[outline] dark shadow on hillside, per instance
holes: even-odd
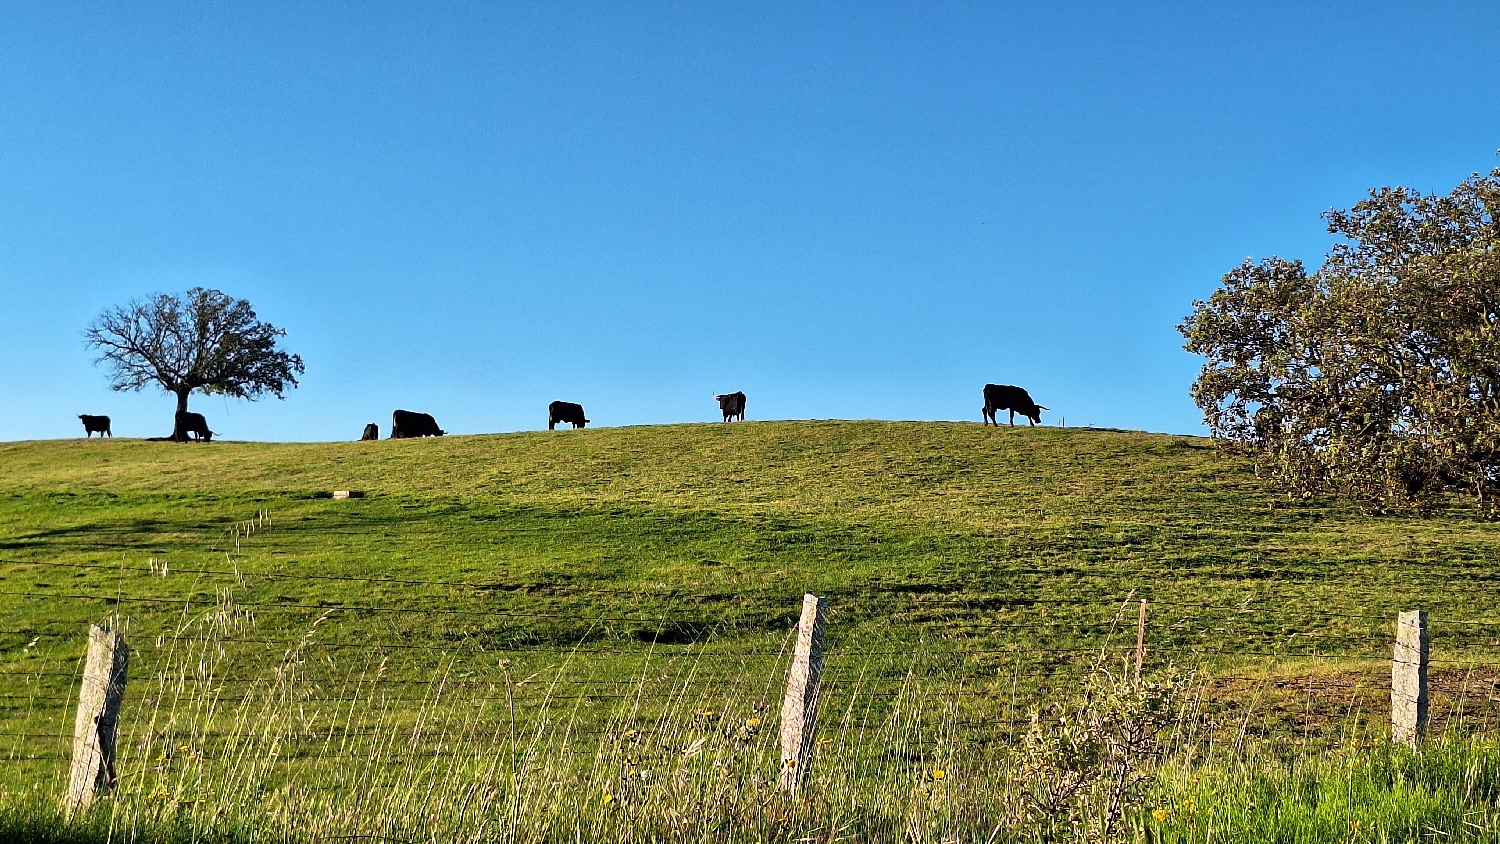
[[[135,549],[159,547],[162,543],[158,534],[172,529],[170,523],[157,519],[134,519],[125,522],[107,523],[92,523],[26,532],[0,541],[0,550],[33,550],[40,544],[56,541],[85,541],[95,546],[106,545],[111,548],[124,548]]]

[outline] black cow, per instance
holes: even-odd
[[[397,409],[393,413],[393,420],[390,438],[414,438],[432,436],[443,436],[446,432],[439,428],[433,417],[428,414]]]
[[[371,441],[378,440],[378,425],[375,423],[370,423],[365,426],[361,437],[361,441]]]
[[[1018,412],[1030,420],[1031,426],[1040,423],[1040,411],[1050,409],[1036,403],[1025,389],[1016,386],[987,384],[983,388],[984,403],[984,424],[993,424],[997,426],[996,415],[997,411],[1010,410],[1010,425],[1014,426],[1014,416]]]
[[[560,401],[553,401],[549,406],[549,430],[554,430],[556,425],[560,422],[571,423],[574,429],[584,428],[590,420],[585,418],[583,407],[576,403]]]
[[[729,422],[735,420],[744,421],[745,415],[746,397],[744,393],[738,391],[730,394],[714,395],[719,404],[724,422]]]
[[[209,442],[214,434],[208,427],[205,417],[201,413],[182,411],[176,414],[176,428],[173,439],[181,442],[189,440],[189,434],[193,435],[200,441]]]
[[[110,427],[110,417],[101,415],[92,415],[80,414],[78,418],[82,421],[86,431],[86,438],[91,437],[92,433],[97,432],[101,434],[101,438],[107,435],[112,437],[112,433]]]

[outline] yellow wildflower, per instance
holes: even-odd
[[[934,769],[931,773],[931,777],[935,780],[941,780],[945,778],[946,772],[942,769]]]
[[[611,803],[614,799],[612,794],[604,794],[602,800],[602,802],[607,805]]]

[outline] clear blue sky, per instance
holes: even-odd
[[[80,337],[104,307],[201,284],[248,299],[307,362],[305,380],[284,402],[194,398],[216,431],[232,439],[351,439],[398,407],[430,412],[453,434],[542,428],[550,399],[581,401],[597,426],[717,420],[711,392],[747,391],[750,418],[978,419],[984,382],[1021,384],[1052,409],[1044,421],[1180,432],[1202,430],[1187,390],[1198,368],[1173,328],[1245,256],[1292,255],[1316,264],[1330,242],[1318,215],[1388,183],[1439,191],[1500,162],[1500,4],[921,3],[436,4],[5,4],[0,24],[0,439],[80,436],[77,413],[108,413],[122,437],[167,434],[173,401],[157,392],[111,393]]]

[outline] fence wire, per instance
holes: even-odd
[[[587,606],[597,599],[631,599],[632,613],[517,607],[529,584],[221,568],[0,559],[0,591],[17,611],[29,601],[63,602],[126,630],[132,654],[119,746],[122,771],[148,772],[182,764],[232,764],[255,752],[286,768],[360,761],[400,766],[473,755],[520,731],[552,752],[596,760],[647,736],[715,735],[763,741],[775,727],[800,595],[769,590],[758,594],[651,587],[620,589],[549,585],[538,594]],[[973,742],[1013,742],[1100,673],[1133,672],[1140,601],[1148,606],[1143,668],[1149,678],[1171,669],[1190,675],[1204,729],[1251,735],[1301,734],[1304,742],[1360,713],[1378,722],[1388,686],[1395,613],[1300,605],[1293,612],[1269,598],[1220,603],[1138,593],[1061,597],[983,591],[966,582],[828,593],[832,611],[821,694],[825,724],[840,738],[917,731]],[[16,621],[1,626],[0,758],[62,769],[68,759],[87,630],[74,623]],[[1433,654],[1431,695],[1434,729],[1468,729],[1500,722],[1500,615],[1433,619],[1438,630],[1463,630]],[[414,588],[399,601],[238,600],[250,583],[327,582]],[[57,578],[67,569],[108,573],[114,581],[109,591],[89,591]],[[853,629],[840,627],[842,599],[861,609]],[[237,548],[256,531],[245,522],[233,531]],[[197,578],[190,590],[178,591],[177,574]],[[558,624],[547,637],[525,625]],[[760,617],[760,628],[733,615]]]

